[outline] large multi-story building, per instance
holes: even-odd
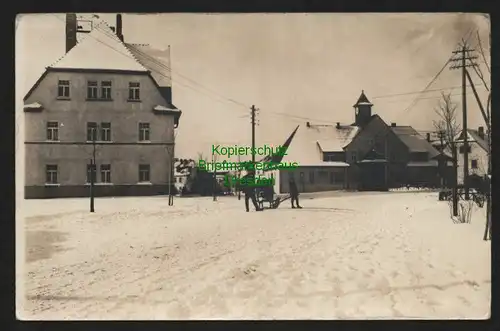
[[[77,42],[77,20],[75,14],[68,14],[66,21],[66,55],[48,67],[24,98],[25,128],[25,198],[35,198],[88,196],[92,171],[91,160],[95,157],[96,163],[94,180],[96,196],[140,195],[165,194],[173,183],[174,131],[178,126],[181,113],[172,103],[169,74],[161,71],[163,65],[138,47],[124,43],[120,14],[115,28],[102,21],[97,23],[81,41]]]

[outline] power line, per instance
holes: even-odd
[[[237,101],[231,98],[226,97],[213,90],[178,72],[173,70],[173,69],[152,56],[144,52],[139,49],[135,48],[135,51],[148,59],[161,68],[169,71],[176,74],[186,80],[206,90],[207,91],[238,105],[243,107],[248,108],[246,104]],[[107,31],[103,30],[100,26],[95,26],[98,31],[111,37],[115,37]]]
[[[97,39],[91,35],[90,34],[86,37],[89,37],[111,49],[120,54],[136,61],[136,59],[132,56],[130,56],[120,51],[106,43],[102,41]],[[196,92],[207,95],[207,96],[212,97],[201,91],[195,89],[191,86],[178,82],[176,83],[179,84]],[[172,78],[162,73],[155,70],[151,70],[161,76],[165,78],[169,79]],[[223,98],[229,101],[234,103],[234,100],[233,100],[227,98]],[[97,26],[96,28],[99,32],[104,33],[102,30],[97,29]],[[63,20],[56,16],[53,14],[58,20]],[[111,36],[111,33],[106,35]],[[220,100],[215,100],[218,101],[222,101]]]
[[[447,67],[449,63],[452,60],[453,56],[453,54],[445,63],[441,69],[439,71],[421,92],[422,93],[428,89],[437,79],[441,74]],[[418,97],[403,111],[406,113],[414,107],[418,101]],[[472,34],[473,28],[470,28],[466,34],[467,35],[468,35],[465,41],[462,42],[466,43],[467,42]],[[461,39],[464,40],[464,38]]]
[[[455,86],[453,87],[449,87],[434,89],[428,89],[424,91],[417,91],[401,93],[394,94],[390,94],[372,97],[371,99],[375,99],[390,98],[400,96],[428,93],[440,91],[452,90],[461,88],[461,86]],[[481,84],[473,84],[476,86],[481,86]]]

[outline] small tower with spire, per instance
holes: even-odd
[[[362,90],[361,94],[356,103],[353,107],[354,107],[355,111],[355,121],[354,125],[357,126],[362,127],[367,124],[370,120],[372,115],[372,108],[373,104],[371,103],[370,102],[364,93],[364,90]]]

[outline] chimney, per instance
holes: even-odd
[[[340,122],[336,122],[336,128],[339,129],[340,127]]]
[[[396,123],[394,122],[392,122],[391,125],[391,127],[396,127]]]
[[[66,49],[66,53],[68,53],[77,43],[77,18],[76,13],[71,13],[73,14],[66,14],[65,42]]]
[[[431,141],[431,137],[430,133],[426,133],[426,138],[429,143]]]
[[[478,127],[478,134],[480,138],[484,140],[485,139],[484,128],[485,127],[482,126]]]
[[[116,34],[123,43],[124,39],[122,31],[122,18],[121,14],[117,14],[116,19]]]
[[[310,121],[306,122],[306,126],[309,127],[310,127],[310,122],[308,122]]]

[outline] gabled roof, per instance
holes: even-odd
[[[413,127],[409,126],[391,126],[390,128],[407,147],[410,152],[427,152],[429,155],[429,159],[439,155],[439,151],[433,147],[431,143],[418,133]]]
[[[356,103],[354,106],[355,107],[361,105],[368,105],[372,106],[373,105],[368,99],[364,93],[364,90],[362,90],[361,94]]]
[[[334,125],[317,125],[309,124],[309,126],[301,126],[297,132],[287,151],[288,155],[284,156],[282,162],[296,162],[300,165],[307,166],[307,165],[322,166],[340,166],[338,162],[323,161],[322,152],[344,152],[343,147],[348,144],[357,133],[360,128],[351,126],[339,126],[339,129]],[[341,166],[346,166],[343,162]]]
[[[346,125],[342,125],[340,126],[329,126],[325,127],[321,126],[318,127],[312,126],[309,128],[315,131],[318,137],[317,143],[320,148],[322,152],[343,152],[343,148],[352,141],[352,140],[356,135],[359,132],[360,128],[356,126]]]
[[[172,86],[171,71],[170,50],[170,46],[165,50],[156,49],[149,45],[145,44],[135,44],[125,43],[125,45],[128,49],[141,64],[150,71],[152,77],[157,83],[159,87],[159,90],[164,99],[170,104],[172,108],[176,108],[176,106],[172,104]]]
[[[125,43],[125,45],[135,58],[139,62],[150,71],[152,76],[160,87],[171,87],[170,53],[168,49],[164,51],[156,49],[147,44],[135,44]]]
[[[101,21],[94,28],[86,37],[61,58],[49,67],[55,69],[91,69],[121,71],[129,71],[148,72],[148,69],[139,62],[124,44],[111,29],[107,22]]]
[[[469,129],[467,130],[468,134],[468,142],[471,143],[471,142],[476,143],[484,150],[487,151],[489,150],[488,137],[485,132],[484,134],[484,138],[483,138],[479,135],[479,131],[474,129]],[[461,132],[458,138],[457,143],[462,143],[463,141],[463,132]]]

